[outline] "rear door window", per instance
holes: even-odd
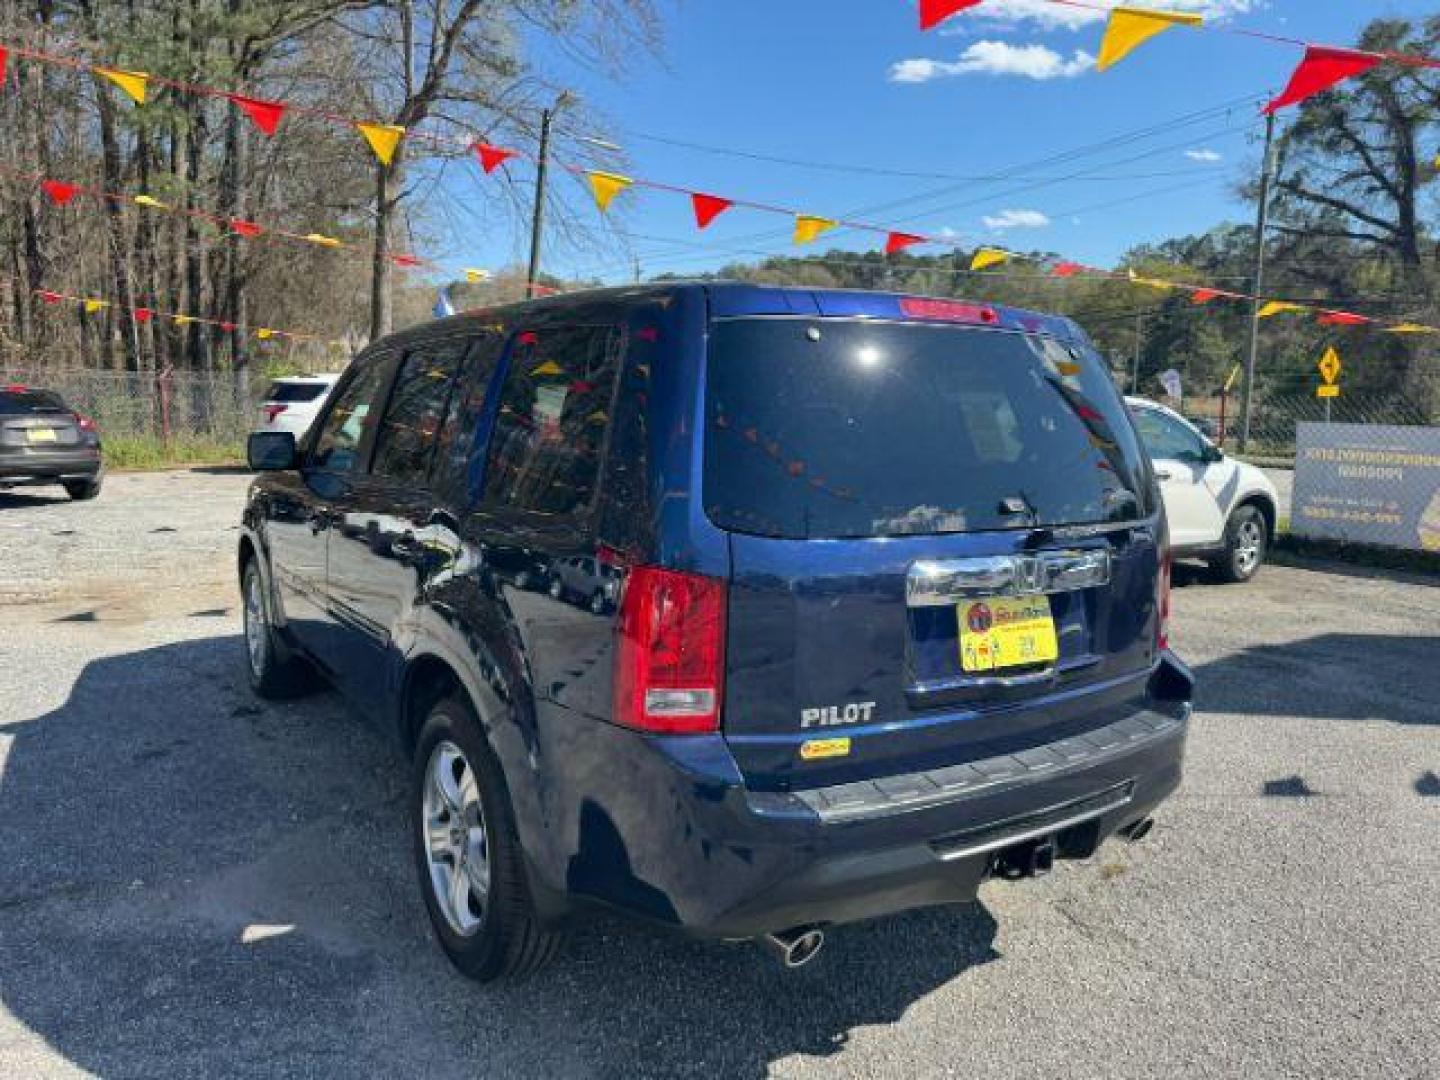
[[[426,483],[439,439],[452,387],[466,344],[465,339],[452,339],[420,346],[410,351],[401,365],[382,420],[378,428],[372,471],[399,483],[417,485]]]
[[[515,339],[487,460],[484,495],[486,504],[554,515],[576,514],[590,507],[597,485],[620,361],[618,328],[587,326],[521,333]]]
[[[472,340],[463,360],[440,433],[434,482],[435,491],[451,501],[469,505],[479,498],[478,482],[482,458],[474,453],[476,438],[484,415],[489,389],[503,349],[505,339],[500,329],[486,329]]]
[[[732,531],[791,538],[873,537],[1120,522],[1138,519],[1149,512],[1144,458],[1104,363],[1092,352],[1046,336],[932,324],[751,318],[719,321],[713,326],[708,366],[704,498],[709,518]]]

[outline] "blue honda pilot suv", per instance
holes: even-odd
[[[573,914],[600,907],[701,936],[767,941],[792,966],[817,954],[826,927],[919,906],[971,900],[987,878],[1022,878],[1088,855],[1115,833],[1137,840],[1179,781],[1193,679],[1167,649],[1168,561],[1165,522],[1153,475],[1104,362],[1072,321],[1002,307],[899,295],[717,284],[664,284],[566,295],[448,318],[378,341],[353,363],[307,436],[260,432],[248,446],[254,470],[238,552],[250,680],[263,697],[299,693],[319,674],[394,729],[414,767],[408,821],[425,902],[441,946],[463,972],[480,980],[524,972],[549,959]]]

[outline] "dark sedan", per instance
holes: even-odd
[[[57,392],[20,385],[0,386],[0,489],[24,485],[62,485],[73,500],[94,499],[102,489],[103,469],[101,441],[95,422],[70,408]]]

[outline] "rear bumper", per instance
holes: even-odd
[[[103,467],[100,451],[94,447],[82,447],[61,451],[38,452],[27,450],[14,450],[0,451],[0,484],[8,485],[56,483],[66,480],[89,480],[99,475]]]
[[[855,921],[915,907],[973,900],[980,885],[992,874],[998,852],[1036,839],[1052,839],[1059,858],[1087,858],[1115,832],[1150,815],[1179,785],[1189,713],[1188,704],[1169,714],[1145,710],[1085,736],[1006,758],[886,780],[870,786],[874,792],[856,793],[855,786],[807,793],[803,800],[835,836],[810,864],[773,883],[698,931],[743,938],[796,925]],[[874,844],[864,841],[866,825],[875,829]]]
[[[1179,785],[1190,711],[1188,675],[1177,664],[1179,693],[1154,695],[1141,707],[1130,705],[1096,730],[1021,752],[932,771],[800,792],[754,792],[745,788],[721,737],[647,738],[601,724],[575,752],[596,765],[570,797],[554,790],[556,818],[575,824],[560,830],[559,851],[531,852],[538,892],[563,911],[578,901],[594,901],[698,936],[743,938],[801,925],[855,921],[921,906],[969,901],[995,868],[996,852],[1040,838],[1053,840],[1059,858],[1088,858],[1107,837],[1149,815]],[[1165,683],[1163,666],[1154,682]]]

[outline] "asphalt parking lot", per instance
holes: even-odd
[[[388,742],[328,695],[276,707],[253,699],[245,682],[233,566],[234,529],[247,477],[201,472],[112,476],[97,503],[73,504],[44,492],[0,497],[0,1076],[326,1075],[529,1076],[1354,1076],[1440,1076],[1440,589],[1436,582],[1339,568],[1268,568],[1251,587],[1221,587],[1181,574],[1173,639],[1202,681],[1185,785],[1148,839],[1022,885],[987,884],[980,904],[838,929],[819,962],[788,975],[754,947],[658,939],[614,923],[579,932],[555,967],[519,986],[476,987],[454,974],[430,940],[402,826],[403,767]]]

